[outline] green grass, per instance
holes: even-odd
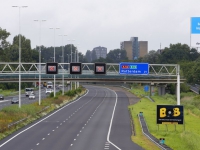
[[[61,94],[61,92],[57,92],[56,95],[56,97],[52,97],[50,96],[42,100],[40,105],[36,102],[29,104],[22,105],[21,108],[18,108],[18,105],[12,105],[5,107],[1,110],[0,111],[0,140],[10,134],[22,127],[41,117],[58,108],[61,107],[68,102],[76,98],[77,96],[78,95],[70,96],[72,95],[68,96],[66,93],[63,97]],[[8,127],[9,124],[20,120],[26,118],[28,118],[26,120],[20,123],[9,128]],[[76,93],[82,95],[84,92],[85,94],[85,89],[81,87],[77,89],[72,93]],[[47,109],[44,110],[44,108],[47,108]]]
[[[18,91],[12,90],[4,90],[0,89],[0,94],[4,95],[5,96],[10,96],[14,95],[18,93]]]
[[[176,100],[175,96],[174,96],[167,94],[166,95],[161,97],[159,96],[153,96],[151,97],[155,100],[155,104],[146,98],[143,97],[138,103],[134,105],[130,105],[132,116],[136,116],[139,112],[143,112],[143,114],[147,123],[149,130],[155,137],[160,138],[165,138],[165,143],[170,147],[173,149],[178,150],[200,150],[198,139],[200,139],[200,126],[199,128],[200,120],[200,110],[193,105],[194,100],[192,99],[191,94],[185,95],[184,94],[183,98],[188,96],[189,95],[189,100],[182,102],[181,100],[181,105],[184,105],[184,118],[185,126],[183,125],[160,125],[158,126],[156,123],[156,105],[169,104],[176,104]],[[136,88],[131,91],[132,92],[139,96],[144,93],[142,88]],[[140,129],[137,128],[136,132],[141,132]],[[136,123],[139,121],[134,118],[134,120]],[[200,103],[200,101],[197,97],[197,99],[198,103]],[[188,102],[190,106],[188,108]]]

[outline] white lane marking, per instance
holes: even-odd
[[[7,143],[21,134],[26,131],[35,126],[46,119],[50,117],[56,113],[60,111],[66,107],[78,101],[83,97],[84,97],[88,94],[89,90],[87,90],[86,94],[85,94],[76,100],[68,104],[56,111],[51,114],[43,119],[37,122],[31,126],[25,129],[17,134],[6,141],[2,144],[0,146],[1,147],[5,145]]]
[[[41,139],[44,140],[45,140],[45,138]]]
[[[1,101],[0,102],[1,103],[9,101],[12,101],[10,100],[3,100]],[[5,105],[6,105],[6,104],[5,103]]]
[[[109,128],[107,136],[107,141],[119,150],[122,150],[120,148],[115,145],[115,144],[111,142],[109,138],[110,138],[110,134],[113,120],[116,106],[117,105],[117,101],[118,97],[116,92],[112,90],[109,89],[109,90],[114,92],[116,96],[115,106],[114,104],[114,106],[112,115]],[[108,88],[107,87],[107,89],[108,89]]]
[[[0,146],[1,147],[5,145],[6,143],[10,142],[10,141],[18,136],[24,132],[30,129],[38,124],[46,119],[50,117],[56,113],[60,111],[66,107],[78,101],[83,97],[84,97],[88,94],[89,90],[87,88],[87,92],[82,96],[76,100],[68,104],[56,111],[49,115],[43,119],[37,122],[31,126],[25,129],[17,134],[6,141],[2,144]],[[97,91],[96,90],[96,94],[92,99],[97,95]]]
[[[79,134],[76,135],[79,136]]]
[[[72,146],[73,146],[73,144],[69,145]]]
[[[50,133],[47,134],[50,135]]]
[[[35,144],[38,145],[39,145],[39,143]]]
[[[54,131],[53,129],[52,131]]]

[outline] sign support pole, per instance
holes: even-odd
[[[180,74],[179,73],[180,67],[181,66],[177,65],[177,105],[180,105]]]

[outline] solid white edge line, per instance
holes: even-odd
[[[146,133],[144,133],[141,122],[139,115],[138,114],[138,118],[139,118],[142,131],[143,134],[148,138],[155,144],[160,148],[164,150],[167,150],[165,148],[160,145],[152,139],[151,140],[151,136],[150,138]]]
[[[33,127],[41,122],[46,119],[50,117],[59,111],[72,104],[80,100],[80,99],[88,94],[89,90],[87,88],[87,92],[82,96],[76,100],[64,106],[58,110],[54,112],[48,116],[38,122],[37,122],[31,126],[25,129],[14,136],[6,141],[2,144],[0,146],[1,148],[3,146],[10,141],[19,135]]]
[[[115,110],[117,103],[118,96],[117,96],[116,92],[112,90],[108,88],[106,89],[109,89],[111,91],[113,91],[115,93],[116,97],[115,105],[113,111],[111,119],[109,128],[107,136],[107,141],[111,144],[116,148],[119,150],[122,150],[120,148],[115,145],[115,144],[111,142],[109,138],[110,136],[111,129],[114,116]]]

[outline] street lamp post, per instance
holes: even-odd
[[[68,36],[66,35],[60,35],[58,36],[62,36],[62,59],[63,67],[62,80],[62,86],[63,88],[62,95],[64,95],[64,49],[63,40],[63,36]]]
[[[42,70],[41,65],[41,23],[47,20],[33,20],[39,22],[39,26],[40,24],[39,29],[39,105],[41,105],[41,68]]]
[[[14,7],[19,8],[19,108],[21,108],[21,36],[20,31],[21,33],[20,28],[21,30],[20,25],[20,10],[21,8],[25,8],[29,6],[11,6]]]
[[[72,61],[72,41],[76,41],[74,40],[69,40],[67,41],[71,41],[71,63]],[[71,88],[72,91],[72,81],[70,82]],[[71,77],[72,79],[72,74]]]
[[[71,41],[71,63],[72,61],[72,42],[76,40],[69,40],[67,41]]]
[[[77,48],[77,62],[79,62],[79,57],[78,50],[78,46]],[[79,86],[79,82],[77,82],[77,89]],[[79,77],[78,76],[78,78],[79,78]]]
[[[59,28],[51,28],[49,29],[54,29],[54,63],[55,61],[55,30],[57,29],[61,29]],[[55,74],[54,76],[54,97],[56,96],[56,92],[55,85],[56,83],[55,78]]]
[[[74,62],[77,62],[76,56],[77,54],[77,47],[75,47],[75,51],[74,54],[75,52],[74,57]],[[75,82],[75,90],[77,87],[77,82],[75,80],[74,84]],[[75,78],[78,78],[76,76],[75,74]],[[78,44],[77,45],[78,47]]]

